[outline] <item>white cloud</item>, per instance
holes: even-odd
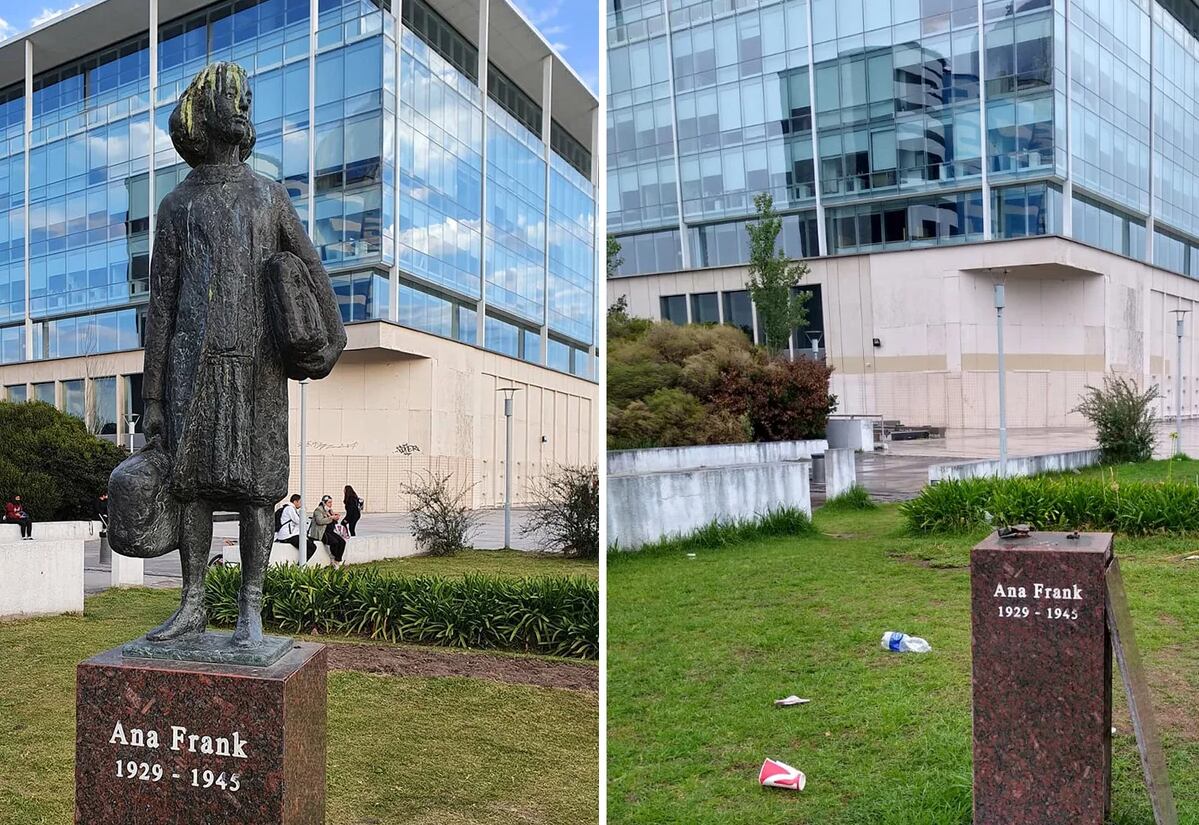
[[[560,52],[564,52],[569,46],[558,37],[567,31],[567,26],[556,21],[563,5],[563,0],[518,0],[518,3],[534,27],[551,43],[552,47]]]
[[[31,19],[31,26],[36,27],[67,12],[77,8],[82,4],[74,3],[66,8],[54,10],[43,8],[42,12]]]
[[[0,41],[7,39],[16,33],[15,26],[11,25],[7,20],[0,18]]]

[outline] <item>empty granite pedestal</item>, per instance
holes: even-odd
[[[974,786],[974,825],[1104,825],[1110,807],[1112,676],[1112,657],[1107,620],[1105,575],[1112,558],[1112,534],[1035,533],[1019,538],[1000,538],[994,533],[971,551],[973,652]]]
[[[265,667],[124,657],[120,647],[100,654],[78,665],[75,822],[90,825],[123,825],[213,823],[254,823],[258,825],[322,825],[325,816],[326,650],[320,644],[298,643],[273,664]]]

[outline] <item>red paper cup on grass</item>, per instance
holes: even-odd
[[[766,758],[761,768],[759,776],[759,781],[762,787],[781,788],[802,791],[806,784],[806,777],[802,772],[784,763]]]

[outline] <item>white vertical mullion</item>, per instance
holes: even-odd
[[[544,219],[545,223],[543,287],[543,317],[540,334],[541,364],[548,365],[549,298],[550,240],[551,218],[551,147],[553,84],[553,55],[546,55],[542,61],[542,128],[543,154],[545,165],[545,206]]]
[[[983,222],[983,238],[986,242],[992,239],[991,193],[988,170],[989,160],[987,118],[985,26],[984,19],[984,0],[978,0],[977,7],[978,23],[979,77],[979,103],[980,125],[982,200]]]
[[[401,176],[400,161],[401,131],[402,50],[403,28],[402,16],[403,0],[392,0],[395,24],[395,91],[392,156],[394,192],[393,215],[393,264],[390,277],[391,281],[388,316],[393,323],[399,323],[400,260],[401,256],[400,243]],[[457,310],[455,307],[451,325],[451,331],[456,323]]]
[[[1154,177],[1155,110],[1154,103],[1155,40],[1154,33],[1154,5],[1150,5],[1149,14],[1149,65],[1149,117],[1148,124],[1149,134],[1148,147],[1149,151],[1148,180],[1148,217],[1146,223],[1145,260],[1151,266],[1154,262],[1154,240],[1156,219]],[[1184,261],[1183,270],[1187,268],[1189,261],[1189,254],[1188,261]]]
[[[1073,238],[1073,212],[1072,208],[1074,171],[1073,164],[1073,143],[1074,131],[1072,97],[1073,62],[1072,55],[1073,47],[1070,29],[1070,7],[1073,0],[1065,0],[1064,9],[1065,30],[1064,34],[1065,50],[1065,92],[1066,110],[1065,114],[1066,132],[1066,180],[1063,187],[1062,224],[1063,234]]]
[[[31,40],[26,39],[24,45],[24,184],[24,248],[23,252],[24,270],[24,304],[25,356],[26,360],[33,360],[33,327],[31,317],[31,293],[30,284],[31,272],[30,249],[31,221],[30,196],[31,145],[33,116],[33,45]]]
[[[315,163],[316,131],[315,120],[317,37],[319,21],[319,0],[310,0],[309,7],[310,14],[308,84],[309,97],[308,102],[308,139],[307,212],[308,234],[315,244]]]
[[[809,81],[809,94],[811,117],[811,136],[816,204],[818,256],[826,256],[828,252],[825,212],[822,193],[821,166],[817,122],[815,71],[814,40],[812,0],[807,1],[807,38]]]
[[[155,120],[158,83],[158,52],[159,40],[158,31],[159,9],[158,0],[149,0],[149,124],[149,160],[147,177],[149,249],[152,257],[156,225],[156,177],[155,173],[156,135]]]
[[[482,347],[486,345],[486,332],[487,284],[486,277],[487,265],[486,248],[488,189],[488,118],[487,114],[489,59],[488,55],[489,37],[489,0],[480,0],[477,50],[478,54],[478,85],[480,92],[482,118],[480,226],[480,299],[477,306],[477,344]]]
[[[607,182],[603,173],[606,165],[600,162],[606,157],[606,134],[601,123],[601,108],[598,104],[591,112],[591,177],[594,198],[593,217],[594,270],[593,277],[593,318],[592,341],[588,351],[591,360],[587,368],[597,367],[595,360],[598,356],[598,340],[601,330],[601,306],[606,303],[607,270],[606,203],[606,192]],[[592,379],[599,382],[598,367]]]
[[[668,76],[667,80],[670,91],[670,106],[672,122],[672,137],[674,161],[676,176],[676,194],[682,265],[684,270],[690,269],[692,265],[684,213],[681,183],[681,163],[678,130],[677,103],[677,90],[675,86],[673,44],[673,32],[671,24],[668,0],[662,0],[662,11],[665,21],[668,68]]]

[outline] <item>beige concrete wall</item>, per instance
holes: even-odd
[[[1161,414],[1174,415],[1175,330],[1171,308],[1199,308],[1199,282],[1062,238],[1048,237],[810,260],[807,282],[821,284],[828,359],[835,369],[832,383],[841,414],[880,415],[912,424],[975,428],[998,426],[997,342],[993,287],[1001,279],[1006,283],[1005,342],[1009,428],[1080,425],[1081,417],[1072,411],[1087,385],[1100,383],[1105,372],[1126,373],[1142,384],[1159,383],[1162,391]],[[607,282],[610,302],[626,294],[633,315],[658,319],[660,295],[744,289],[744,267],[617,279]],[[1188,316],[1184,341],[1182,409],[1185,415],[1199,415],[1199,394],[1191,388],[1199,362],[1199,313]]]
[[[314,504],[326,492],[340,502],[345,484],[351,484],[367,502],[368,510],[396,512],[408,509],[402,487],[429,472],[453,475],[454,483],[471,487],[471,500],[476,507],[503,504],[505,425],[501,387],[516,386],[513,423],[513,503],[525,502],[539,479],[559,466],[596,463],[598,444],[598,385],[529,363],[391,324],[375,323],[350,326],[348,348],[330,377],[308,386],[308,458],[305,497]],[[0,385],[141,373],[141,351],[109,355],[0,366]],[[289,381],[292,489],[298,492],[300,432],[299,385]]]

